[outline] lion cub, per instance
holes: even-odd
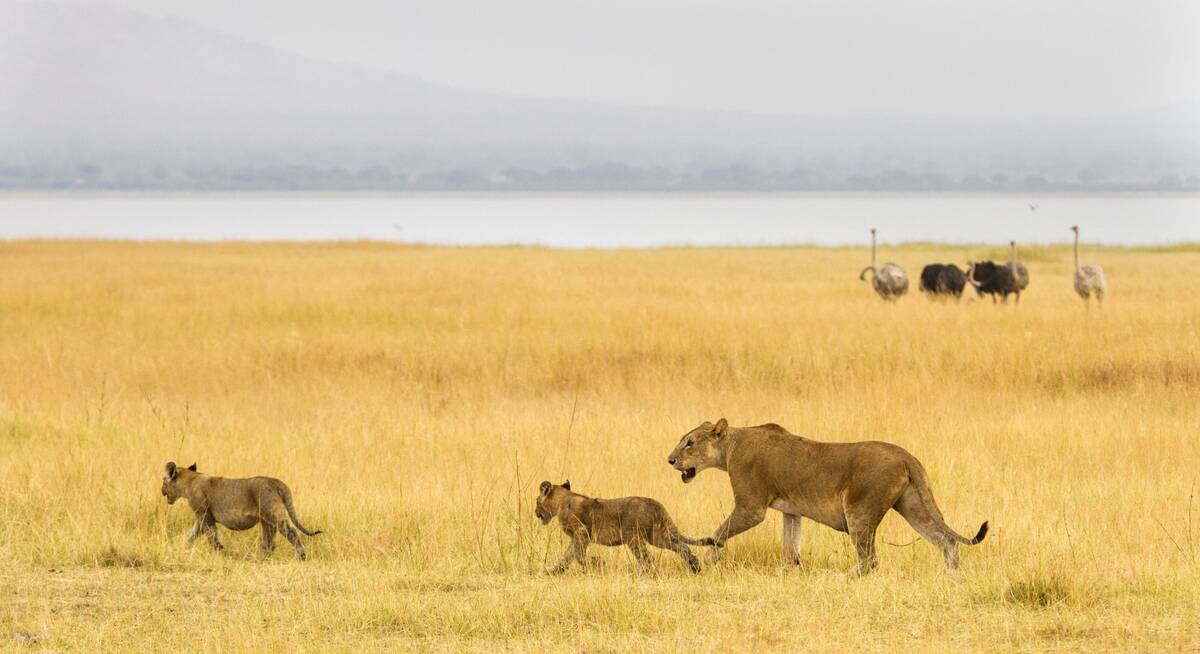
[[[302,526],[295,513],[290,489],[280,480],[268,477],[232,479],[199,473],[195,463],[182,470],[173,461],[167,463],[161,491],[170,505],[182,497],[186,498],[195,515],[195,523],[187,535],[187,541],[191,542],[203,531],[216,551],[223,550],[216,528],[217,523],[236,531],[245,530],[262,523],[262,552],[267,555],[273,551],[276,531],[282,532],[295,549],[300,560],[306,559],[306,552],[292,524],[307,536],[314,536],[323,532],[309,530]]]
[[[693,573],[700,572],[700,563],[687,545],[716,546],[713,538],[693,539],[682,535],[661,503],[646,497],[629,497],[614,499],[594,499],[572,491],[569,480],[558,486],[545,481],[540,484],[540,494],[536,503],[535,515],[546,525],[557,515],[562,530],[571,538],[571,543],[559,562],[548,570],[552,575],[565,571],[573,561],[583,564],[587,547],[593,542],[607,546],[625,545],[633,552],[641,569],[646,570],[651,566],[651,558],[645,547],[647,543],[656,547],[673,551],[681,557]]]

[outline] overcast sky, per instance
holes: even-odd
[[[634,104],[814,115],[918,115],[941,118],[1062,118],[1121,115],[1171,105],[1200,105],[1200,3],[1195,0],[1007,0],[1001,1],[921,0],[853,2],[844,0],[456,0],[344,0],[337,2],[297,2],[290,0],[111,0],[111,4],[158,16],[175,16],[295,53],[414,74],[434,82],[487,91]]]

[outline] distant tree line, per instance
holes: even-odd
[[[1200,191],[1200,175],[1164,174],[1149,180],[1112,179],[1088,169],[1069,179],[1035,174],[950,175],[938,172],[914,172],[898,168],[838,176],[806,168],[771,170],[738,164],[684,171],[658,166],[638,167],[620,163],[607,163],[539,170],[517,167],[489,169],[467,167],[425,170],[410,170],[385,164],[359,167],[286,164],[247,166],[200,165],[190,166],[138,165],[103,165],[85,163],[70,165],[0,165],[0,189],[217,190],[361,190],[440,191],[716,191],[1007,192],[1134,191],[1187,192]]]

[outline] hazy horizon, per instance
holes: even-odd
[[[334,7],[134,0],[107,3],[0,0],[0,76],[13,82],[0,87],[0,189],[338,189],[524,191],[1200,191],[1200,38],[1200,6],[1182,2],[1112,3],[1087,11],[1026,1],[972,9],[939,0],[847,6],[825,2],[768,2],[732,11],[717,3],[552,5],[522,0],[507,4],[358,2]]]
[[[361,0],[333,5],[301,5],[273,0],[245,3],[220,0],[199,4],[182,0],[66,0],[65,5],[111,5],[154,16],[181,19],[289,53],[409,75],[440,85],[492,93],[636,106],[819,117],[884,115],[945,120],[993,121],[1116,118],[1179,105],[1200,105],[1200,4],[1175,0],[1089,3],[1084,13],[1076,5],[1022,0],[969,7],[947,0],[874,1],[854,4],[773,0],[730,9],[725,3],[667,0],[649,4],[619,0],[598,5],[517,0],[498,4],[456,0],[432,2]]]

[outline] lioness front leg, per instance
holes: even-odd
[[[720,559],[720,550],[725,544],[726,540],[758,525],[764,520],[766,512],[766,506],[750,506],[746,504],[736,504],[730,515],[714,533],[712,537],[717,546],[710,548],[705,557],[707,562],[712,563]]]
[[[572,561],[578,562],[581,566],[585,564],[585,556],[589,541],[586,531],[582,530],[573,536],[570,544],[558,562],[546,571],[550,574],[558,574],[563,572],[568,569]]]
[[[782,555],[785,563],[797,565],[801,563],[800,557],[801,541],[801,516],[788,514],[783,514],[782,541]]]

